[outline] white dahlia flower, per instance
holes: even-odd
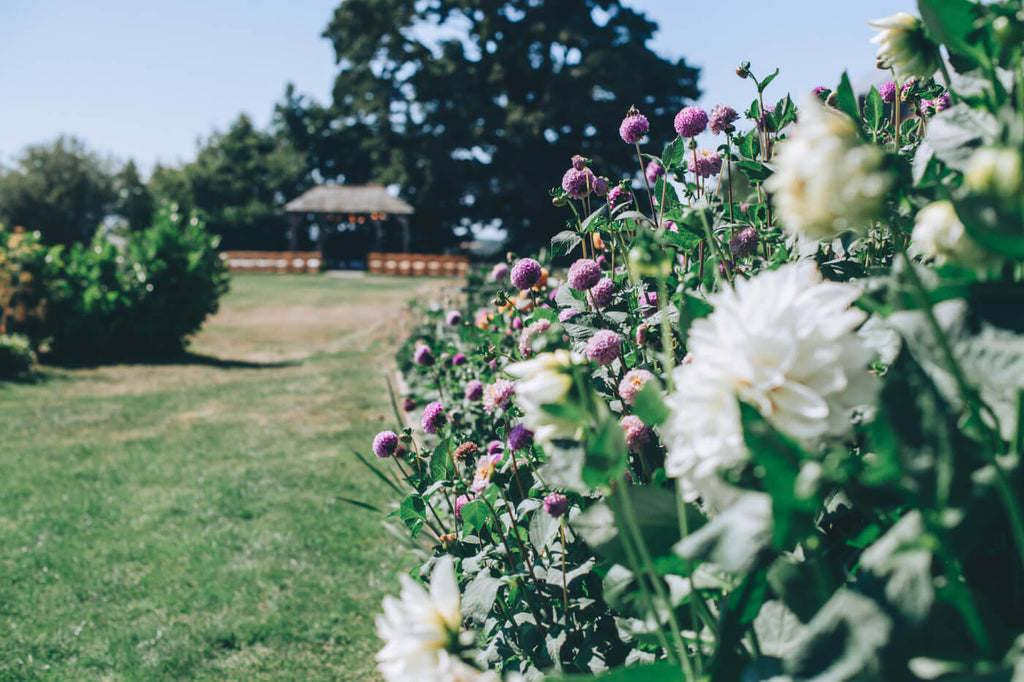
[[[581,428],[577,420],[562,418],[545,409],[544,405],[556,405],[565,402],[572,388],[571,368],[575,363],[569,351],[558,350],[553,352],[539,354],[536,358],[512,364],[505,368],[506,372],[516,378],[516,402],[524,412],[523,424],[534,433],[535,442],[543,444],[555,439],[576,439],[580,437]]]
[[[867,315],[849,306],[861,293],[851,285],[823,281],[814,264],[802,261],[764,272],[710,297],[715,310],[708,317],[694,322],[689,333],[689,349],[694,361],[675,370],[676,392],[666,400],[673,414],[662,430],[667,449],[666,472],[679,479],[683,497],[714,496],[720,491],[715,487],[718,473],[746,459],[737,399],[755,407],[778,432],[810,444],[825,436],[848,434],[854,410],[875,403],[876,379],[866,370],[874,355],[855,331]]]
[[[918,212],[912,234],[912,247],[925,258],[932,258],[939,265],[949,262],[968,267],[982,267],[994,263],[994,257],[970,238],[958,216],[952,203],[943,199],[927,205]]]
[[[846,230],[865,230],[878,214],[885,196],[892,182],[891,175],[881,168],[885,153],[876,146],[864,144],[859,139],[855,123],[842,113],[826,108],[817,97],[811,95],[800,109],[799,119],[790,135],[778,148],[775,173],[764,184],[774,196],[774,203],[784,228],[790,233],[814,240],[831,240]]]
[[[906,12],[900,12],[891,16],[867,22],[870,27],[880,31],[871,41],[878,44],[877,59],[887,68],[893,68],[900,77],[930,77],[940,68],[937,46],[925,36],[922,20]]]
[[[386,595],[383,601],[383,614],[376,617],[377,634],[386,644],[377,654],[378,668],[387,682],[453,679],[443,671],[450,661],[446,652],[457,643],[462,621],[459,591],[452,558],[444,555],[434,566],[429,592],[406,575],[401,575],[401,599]]]

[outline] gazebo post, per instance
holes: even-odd
[[[401,215],[397,217],[401,227],[402,237],[401,235],[402,251],[404,254],[409,252],[410,233],[409,230],[409,219],[407,215]]]
[[[294,252],[298,251],[298,227],[301,220],[301,215],[297,213],[288,213],[289,233],[289,243],[290,251]]]
[[[381,220],[378,218],[373,218],[373,220],[375,231],[375,246],[374,251],[379,252],[383,252],[383,244],[384,240],[383,227]]]

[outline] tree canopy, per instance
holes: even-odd
[[[416,207],[419,224],[459,230],[497,220],[520,243],[538,242],[560,229],[560,216],[552,209],[546,190],[561,181],[551,170],[568,166],[574,153],[593,159],[596,173],[615,178],[635,171],[635,160],[628,149],[614,144],[615,130],[632,104],[650,117],[667,118],[697,95],[697,69],[656,55],[646,45],[658,26],[617,0],[507,0],[433,0],[413,4],[404,0],[344,0],[323,35],[332,42],[340,68],[329,107],[308,101],[290,87],[278,109],[280,124],[322,178],[356,182],[374,181],[400,185],[402,196]]]

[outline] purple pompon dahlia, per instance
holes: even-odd
[[[723,104],[718,104],[712,110],[709,119],[709,126],[712,133],[717,135],[723,133],[730,134],[735,131],[735,121],[739,118],[739,114],[732,108]]]
[[[618,387],[618,394],[626,405],[632,405],[636,396],[645,385],[649,381],[654,378],[654,374],[647,370],[641,369],[633,369],[625,374]]]
[[[695,168],[697,175],[706,179],[718,175],[722,167],[722,157],[718,151],[704,149],[698,151],[696,155]]]
[[[446,315],[445,321],[448,326],[457,326],[462,320],[462,315],[460,311],[456,310],[450,310]]]
[[[415,347],[413,354],[413,359],[416,364],[422,366],[430,366],[435,363],[435,359],[429,346],[421,343]]]
[[[614,361],[618,355],[622,345],[622,338],[616,332],[609,330],[598,330],[588,341],[585,348],[585,354],[588,359],[596,362],[600,365],[607,365]]]
[[[878,90],[884,103],[892,103],[895,101],[896,93],[896,85],[894,81],[888,81],[881,85]]]
[[[510,280],[513,286],[520,290],[529,290],[539,281],[542,275],[542,269],[540,263],[531,258],[524,258],[519,260],[511,270]]]
[[[512,320],[511,327],[516,330],[522,329],[523,325],[521,318],[517,317]]]
[[[498,379],[495,383],[485,386],[482,401],[484,409],[489,414],[499,409],[507,407],[512,396],[515,392],[515,386],[514,382],[503,379]]]
[[[521,356],[525,359],[533,355],[532,341],[536,336],[545,332],[551,327],[550,320],[542,319],[530,324],[524,331],[521,336],[518,344],[518,348]]]
[[[438,428],[445,424],[446,420],[446,416],[443,406],[440,402],[432,402],[426,406],[421,419],[421,425],[424,431],[429,434],[433,434],[437,432]]]
[[[501,461],[504,451],[504,444],[499,440],[493,440],[488,443],[486,451],[488,456],[491,458],[492,463],[496,463]]]
[[[617,185],[610,189],[607,196],[608,204],[613,208],[621,204],[627,203],[632,200],[632,196],[630,192],[621,185]]]
[[[494,281],[501,281],[508,275],[509,269],[507,263],[497,263],[493,268],[490,274],[490,278]]]
[[[558,518],[562,516],[568,511],[569,503],[565,495],[558,493],[552,493],[544,498],[543,504],[545,512],[554,518]]]
[[[614,290],[614,286],[612,281],[609,277],[604,277],[588,291],[588,298],[593,305],[598,308],[604,308],[612,301]]]
[[[580,312],[574,309],[567,308],[562,310],[558,314],[558,318],[559,322],[564,322],[569,319],[578,314]]]
[[[735,233],[728,243],[730,251],[735,258],[742,258],[751,255],[756,252],[759,240],[758,233],[754,227],[748,226]]]
[[[469,495],[464,494],[457,497],[455,503],[455,516],[457,520],[462,521],[461,509],[472,499]]]
[[[709,121],[707,113],[699,107],[693,106],[688,106],[679,111],[674,120],[674,127],[676,131],[681,137],[690,138],[697,136],[705,130]]]
[[[378,433],[375,437],[372,444],[372,449],[375,455],[379,458],[388,458],[394,454],[398,446],[399,440],[397,434],[388,430]]]
[[[572,157],[571,162],[572,167],[576,170],[580,171],[584,170],[587,166],[587,159],[577,154]]]
[[[605,197],[609,191],[609,182],[607,178],[603,177],[597,177],[594,182],[593,189],[594,194],[599,197]]]
[[[483,394],[484,386],[481,381],[475,379],[468,381],[465,387],[465,395],[466,399],[472,402],[475,402],[480,400]]]
[[[657,182],[657,180],[665,175],[665,169],[655,161],[650,161],[645,168],[645,174],[647,181],[653,185]]]
[[[455,366],[459,366],[466,363],[468,359],[464,353],[459,352],[455,354],[452,358],[452,364]]]
[[[534,433],[522,424],[518,424],[512,428],[509,434],[508,441],[510,449],[514,452],[518,452],[527,448],[532,444],[534,437]]]
[[[640,142],[647,133],[649,129],[649,121],[645,116],[639,113],[632,113],[636,110],[632,110],[623,120],[619,129],[620,137],[628,144],[635,144]]]
[[[570,266],[567,277],[567,282],[570,287],[578,291],[586,291],[595,285],[601,278],[601,270],[599,265],[596,261],[588,259],[578,259]]]
[[[639,453],[654,432],[651,428],[642,422],[640,418],[634,415],[630,415],[622,418],[620,424],[623,429],[628,450],[632,453]]]
[[[561,185],[563,190],[573,199],[581,199],[587,196],[593,188],[597,179],[589,169],[579,170],[570,167],[563,176]]]

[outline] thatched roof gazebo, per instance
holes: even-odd
[[[324,184],[314,187],[284,206],[288,215],[291,250],[297,250],[299,229],[304,221],[312,222],[317,228],[316,242],[325,259],[330,259],[329,251],[336,251],[343,261],[360,262],[369,251],[396,251],[394,241],[400,241],[400,251],[407,254],[409,247],[409,217],[415,211],[408,203],[387,193],[380,184],[349,185]]]

